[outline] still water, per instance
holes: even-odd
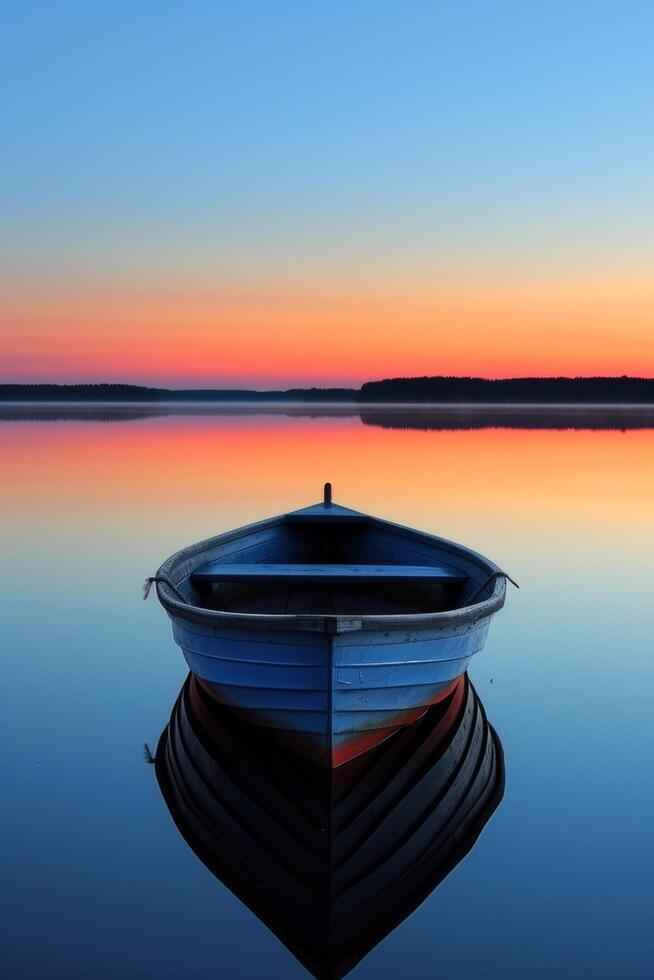
[[[141,583],[172,552],[195,539],[318,501],[324,480],[332,480],[337,502],[463,542],[493,559],[521,583],[492,623],[486,647],[472,662],[470,677],[505,753],[505,795],[470,849],[425,900],[354,967],[351,977],[649,977],[654,970],[654,939],[651,926],[653,759],[651,713],[654,666],[652,631],[654,515],[654,427],[639,417],[487,419],[414,413],[298,412],[76,409],[4,412],[0,422],[1,585],[3,806],[2,974],[10,978],[305,977],[308,972],[285,946],[195,855],[172,820],[142,743],[154,750],[188,674],[164,613],[154,598],[142,603]]]

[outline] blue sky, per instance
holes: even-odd
[[[556,241],[558,230],[592,252],[603,224],[648,247],[654,167],[654,92],[651,50],[654,10],[650,4],[380,3],[36,3],[13,4],[4,14],[5,231],[28,253],[47,251],[60,235],[84,263],[89,244],[99,262],[120,243],[125,252],[209,249],[233,255],[264,242],[294,250],[317,235],[329,241],[344,235],[394,252],[393,228],[440,252],[452,233],[474,252],[498,248],[538,248],[539,233]],[[174,236],[174,247],[159,239]]]

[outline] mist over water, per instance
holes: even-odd
[[[513,404],[485,404],[401,405],[341,403],[302,403],[295,402],[271,404],[243,403],[160,403],[144,406],[142,402],[105,403],[95,402],[60,403],[0,402],[0,421],[129,421],[166,416],[214,416],[228,418],[241,415],[268,415],[298,418],[357,418],[366,425],[405,429],[444,430],[502,428],[525,429],[631,429],[654,428],[654,405],[583,404],[579,405]]]
[[[420,906],[353,969],[352,977],[646,977],[654,967],[649,888],[654,866],[648,815],[652,808],[651,692],[654,675],[651,634],[652,550],[654,539],[654,421],[648,410],[595,408],[587,411],[458,408],[454,411],[323,408],[125,408],[2,406],[0,425],[3,710],[0,714],[5,792],[0,816],[5,854],[3,972],[7,977],[304,977],[306,970],[259,919],[207,870],[179,833],[162,799],[152,767],[143,760],[144,741],[154,750],[188,671],[159,604],[141,602],[141,583],[167,555],[193,540],[318,501],[325,479],[333,482],[336,502],[451,538],[484,553],[518,580],[471,669],[471,678],[505,752],[505,794],[473,848]]]

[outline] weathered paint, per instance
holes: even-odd
[[[488,629],[488,620],[464,631],[426,629],[424,638],[419,631],[387,631],[377,636],[369,633],[313,634],[305,646],[302,633],[250,634],[246,631],[216,630],[179,620],[173,622],[174,635],[191,669],[219,701],[237,709],[241,717],[281,735],[289,733],[288,741],[324,766],[337,766],[382,740],[399,727],[413,721],[448,691],[452,683],[464,674],[474,653],[481,649]]]

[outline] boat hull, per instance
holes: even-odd
[[[412,629],[324,633],[296,631],[265,633],[244,629],[220,628],[173,617],[173,632],[191,671],[201,680],[204,688],[218,701],[232,708],[242,719],[265,729],[268,734],[327,768],[336,768],[385,740],[398,729],[417,720],[425,711],[448,695],[486,639],[490,617],[461,626],[425,626]]]
[[[326,502],[253,524],[191,545],[167,559],[156,575],[157,593],[172,622],[174,636],[190,668],[213,697],[265,731],[327,767],[338,767],[420,717],[428,707],[446,696],[484,644],[491,619],[504,603],[506,586],[503,572],[490,560],[454,542]],[[314,577],[338,570],[337,581],[326,587],[302,580],[308,568]],[[417,568],[430,571],[430,584],[404,582],[402,575]],[[357,580],[363,566],[369,570],[363,587]],[[297,570],[291,586],[285,581],[289,568]],[[220,568],[228,569],[228,581],[221,582]],[[439,583],[431,581],[444,571],[448,572]],[[229,577],[238,569],[236,585]],[[395,568],[397,579],[387,577]]]

